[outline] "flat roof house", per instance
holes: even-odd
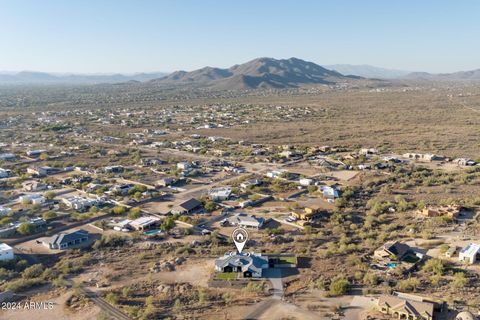
[[[219,188],[213,188],[209,190],[208,194],[211,199],[211,200],[216,202],[219,201],[223,201],[228,200],[230,196],[232,193],[232,189],[229,187],[223,187]]]
[[[0,154],[0,161],[14,161],[16,158],[17,157],[13,154],[9,153],[4,153]]]
[[[138,231],[143,231],[155,228],[156,227],[160,224],[161,220],[159,218],[152,216],[149,216],[145,217],[141,217],[130,222],[129,225]]]
[[[468,262],[473,265],[476,261],[480,259],[480,244],[470,243],[459,252],[459,260],[461,261]]]
[[[0,178],[8,178],[11,174],[11,170],[7,170],[7,169],[0,168]]]
[[[12,210],[11,208],[7,208],[0,205],[0,216],[8,215]]]
[[[28,180],[30,181],[25,181],[22,183],[22,187],[24,191],[39,191],[44,190],[48,187],[46,185],[37,181],[33,180]]]
[[[27,201],[32,204],[35,205],[39,204],[39,205],[44,203],[46,202],[46,198],[39,194],[29,194],[27,195],[23,195],[19,197],[19,202],[23,203],[21,202]]]
[[[96,205],[97,205],[98,201],[98,200],[89,198],[79,197],[73,196],[75,197],[71,197],[63,198],[62,201],[64,204],[71,208],[82,212],[87,210]]]
[[[62,232],[57,234],[53,236],[43,243],[43,244],[51,249],[63,250],[68,248],[82,243],[88,240],[89,236],[88,232],[82,229],[71,232]]]
[[[268,261],[268,257],[253,253],[242,253],[242,254],[231,252],[232,253],[227,253],[222,257],[215,261],[215,270],[219,272],[223,272],[232,273],[230,272],[242,273],[243,277],[247,278],[251,277],[258,278],[262,277],[263,270],[269,267]]]
[[[6,261],[14,259],[14,255],[13,248],[8,245],[4,243],[0,243],[0,261]]]

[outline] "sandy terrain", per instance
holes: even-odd
[[[25,309],[17,310],[0,311],[0,318],[3,320],[23,320],[27,319],[44,320],[88,320],[95,319],[101,311],[98,307],[91,303],[88,307],[84,308],[80,311],[76,312],[72,312],[65,307],[65,302],[68,298],[71,292],[65,292],[59,296],[52,298],[44,294],[33,296],[30,301],[41,302],[53,302],[53,309],[29,310]]]

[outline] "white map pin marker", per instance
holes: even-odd
[[[237,249],[238,253],[241,253],[248,239],[248,233],[245,229],[241,228],[236,228],[232,233],[232,238],[234,242]]]

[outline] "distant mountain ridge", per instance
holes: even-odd
[[[324,67],[328,69],[336,71],[344,75],[353,75],[362,77],[366,78],[389,79],[394,79],[403,77],[412,72],[410,71],[384,68],[368,65],[362,65],[340,64],[333,65],[325,65]]]
[[[462,71],[451,73],[445,73],[435,74],[424,72],[415,72],[407,74],[403,79],[416,80],[441,81],[473,81],[480,80],[480,68],[475,70],[467,71]]]
[[[305,61],[297,58],[284,59],[264,58],[258,58],[242,64],[233,66],[227,69],[208,67],[203,68],[189,72],[183,71],[177,71],[160,79],[152,80],[150,83],[176,85],[192,85],[208,87],[218,89],[246,89],[269,88],[291,88],[311,84],[333,84],[359,78],[352,76],[345,76],[338,72],[329,70],[314,63]]]
[[[81,74],[57,74],[42,72],[23,71],[15,73],[0,73],[0,83],[5,84],[88,84],[111,83],[116,83],[132,81],[139,81],[144,82],[164,76],[166,73],[159,72],[145,73],[138,73],[130,75],[120,74],[101,74],[97,75]]]

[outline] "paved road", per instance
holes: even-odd
[[[281,270],[277,268],[270,268],[265,271],[265,275],[264,276],[269,279],[272,284],[273,290],[273,298],[279,300],[283,299],[284,293],[283,283],[282,278]]]
[[[263,301],[259,303],[254,311],[246,315],[243,319],[247,320],[250,319],[257,319],[266,311],[276,305],[283,303],[284,291],[281,270],[277,268],[276,270],[272,268],[265,271],[264,277],[269,279],[272,284],[273,290],[273,296],[269,299]]]

